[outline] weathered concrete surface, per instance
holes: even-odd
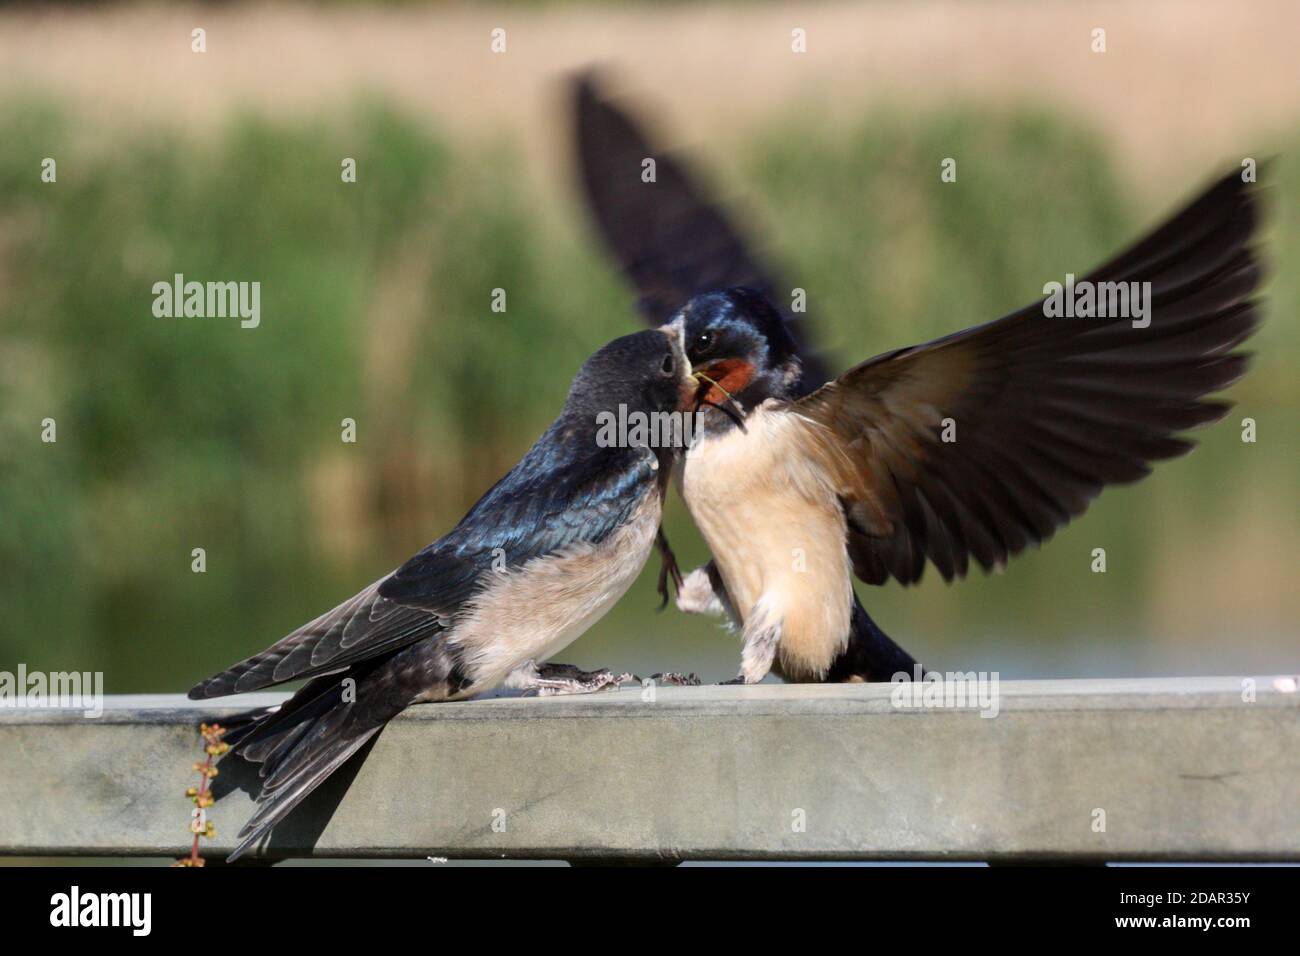
[[[999,716],[989,720],[970,710],[900,710],[891,705],[889,685],[662,688],[651,703],[637,689],[577,698],[485,700],[411,708],[387,729],[358,769],[328,783],[275,832],[266,855],[517,857],[1000,859],[1016,858],[1300,860],[1300,698],[1293,678],[1259,677],[1253,702],[1244,701],[1242,678],[1002,683]],[[191,764],[202,757],[196,720],[232,714],[238,707],[199,707],[179,697],[112,697],[102,718],[86,720],[80,713],[0,709],[0,854],[180,854],[187,846],[188,787],[198,781]],[[218,832],[206,853],[225,851],[253,805],[246,791],[232,790],[210,812]],[[241,761],[227,761],[218,790],[255,780]],[[241,708],[280,696],[231,698]]]

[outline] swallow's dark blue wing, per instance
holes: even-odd
[[[583,191],[602,238],[639,294],[639,306],[651,324],[661,325],[697,293],[740,286],[757,289],[777,305],[796,344],[804,370],[800,395],[820,386],[830,377],[802,334],[801,324],[781,303],[787,301],[793,287],[779,281],[753,254],[741,232],[721,208],[705,199],[705,192],[682,158],[656,149],[634,120],[601,96],[592,75],[578,77],[575,92],[576,147]],[[642,181],[644,160],[655,159],[655,182]]]
[[[641,448],[597,448],[586,435],[583,448],[554,434],[565,427],[558,423],[509,474],[489,491],[448,535],[421,551],[381,584],[380,595],[407,605],[436,611],[461,605],[490,571],[519,568],[530,560],[578,543],[598,544],[627,521],[657,477],[653,456]]]
[[[495,567],[517,568],[532,559],[580,542],[597,543],[623,523],[656,478],[651,457],[641,448],[595,448],[588,432],[584,440],[557,434],[558,422],[508,475],[495,485],[448,535],[431,544],[397,570],[265,650],[194,686],[189,697],[199,699],[249,692],[293,680],[314,677],[380,657],[446,630],[463,604],[475,594]]]

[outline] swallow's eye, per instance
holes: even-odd
[[[697,335],[694,340],[692,347],[695,352],[700,353],[705,352],[712,347],[714,340],[714,333],[711,331],[704,331]]]
[[[665,376],[670,376],[674,373],[675,363],[672,355],[669,355],[664,358],[661,368],[662,372]]]

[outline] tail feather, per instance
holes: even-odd
[[[274,720],[263,721],[243,739],[240,751],[246,760],[263,764],[261,775],[265,776],[273,771],[277,757],[287,751],[322,716],[343,699],[340,677],[334,676],[309,683],[302,688],[274,714]]]
[[[896,673],[905,673],[909,680],[919,672],[925,673],[915,658],[884,633],[869,616],[859,601],[855,597],[848,647],[834,663],[826,678],[826,682],[844,682],[857,680],[871,683],[891,681]]]
[[[379,661],[311,681],[280,707],[249,713],[247,726],[241,723],[231,754],[261,765],[262,787],[255,812],[238,834],[240,841],[227,860],[233,862],[249,850],[416,697],[426,670],[418,665],[419,648],[408,648]],[[344,680],[354,681],[354,693],[344,694]]]
[[[353,737],[333,740],[312,754],[297,773],[283,780],[274,794],[265,798],[255,813],[239,832],[240,842],[227,858],[227,862],[234,862],[256,844],[382,728],[382,724],[369,728]]]
[[[379,728],[401,710],[403,705],[386,708],[379,712],[370,707],[360,712],[361,704],[335,704],[321,715],[295,729],[290,740],[277,747],[263,765],[262,774],[263,782],[262,793],[265,800],[275,799],[283,790],[291,789],[304,774],[310,774],[313,767],[328,759],[336,745],[357,739]]]

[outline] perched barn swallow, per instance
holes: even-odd
[[[793,287],[776,279],[723,209],[706,199],[706,192],[684,158],[657,149],[632,116],[602,96],[595,75],[586,72],[575,80],[573,112],[577,158],[583,192],[601,237],[638,292],[641,312],[654,326],[666,322],[697,293],[740,286],[758,289],[775,304]],[[881,630],[858,603],[854,604],[848,640],[832,666],[815,678],[806,673],[800,679],[834,681],[885,681],[896,673],[913,673],[917,662]],[[771,304],[768,313],[779,316],[782,343],[793,352],[793,378],[782,385],[781,394],[788,399],[806,395],[825,383],[830,376],[807,340],[807,326],[781,305]],[[718,608],[716,601],[698,599],[700,574],[717,580],[718,568],[712,561],[695,575],[696,588],[677,604],[684,610],[699,611]],[[675,580],[680,577],[665,541],[660,550]],[[643,181],[644,160],[655,159],[654,183]]]
[[[559,417],[508,474],[494,485],[452,530],[385,577],[262,652],[196,685],[188,694],[193,699],[215,698],[306,678],[311,680],[281,706],[251,715],[227,737],[244,758],[262,764],[259,804],[230,859],[240,856],[404,708],[415,703],[463,699],[502,685],[546,694],[594,691],[631,677],[543,663],[581,635],[613,606],[641,571],[656,540],[673,454],[672,448],[604,447],[597,423],[602,412],[651,415],[676,411],[692,400],[694,386],[676,334],[649,330],[615,340],[591,356],[575,379]]]
[[[758,291],[735,288],[696,296],[666,327],[682,334],[706,416],[682,464],[682,493],[716,560],[715,574],[697,571],[687,578],[686,598],[730,613],[743,636],[739,682],[756,682],[772,670],[793,680],[825,680],[850,644],[858,608],[852,576],[870,584],[917,582],[930,562],[947,581],[965,575],[972,561],[989,572],[1081,514],[1105,485],[1135,482],[1150,472],[1151,463],[1186,453],[1194,444],[1176,433],[1221,419],[1230,405],[1202,399],[1236,381],[1246,370],[1247,355],[1234,350],[1258,327],[1260,267],[1251,245],[1259,217],[1257,192],[1236,173],[1219,181],[1153,233],[1073,285],[1079,311],[1052,295],[996,321],[868,360],[808,395],[800,395],[800,350],[778,311]],[[1101,297],[1131,305],[1096,318]]]

